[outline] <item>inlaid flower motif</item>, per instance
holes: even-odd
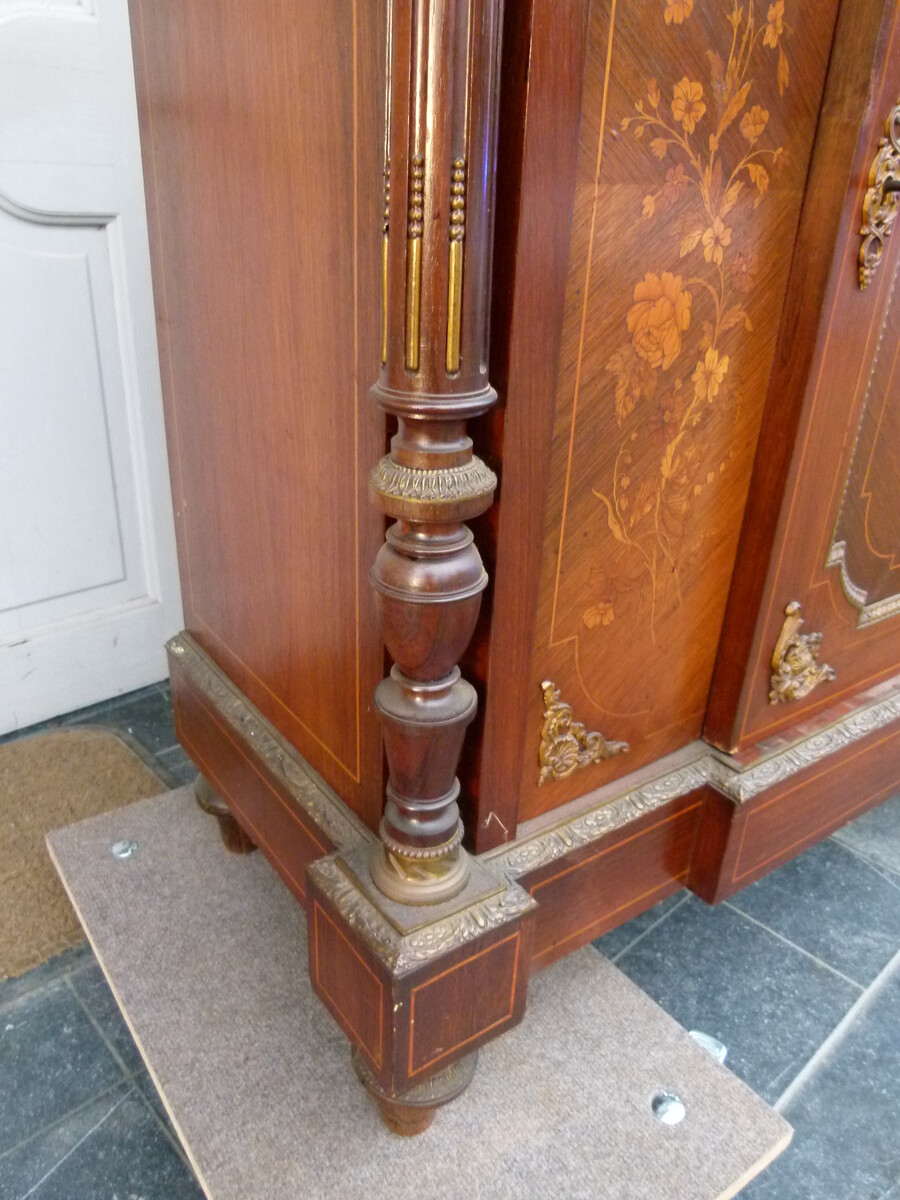
[[[690,185],[683,163],[680,162],[667,170],[665,183],[663,189],[663,195],[668,203],[674,203],[680,195]]]
[[[582,613],[584,626],[599,632],[612,621],[620,596],[638,593],[641,606],[647,601],[651,640],[664,605],[682,602],[680,573],[701,551],[708,533],[692,527],[695,504],[727,469],[725,459],[712,461],[725,412],[738,409],[742,393],[741,360],[754,327],[747,299],[758,287],[759,259],[752,245],[751,210],[767,200],[773,168],[788,156],[784,147],[769,145],[772,121],[760,98],[758,72],[763,71],[782,96],[789,85],[790,72],[785,44],[794,31],[786,22],[787,0],[709,0],[709,10],[724,10],[728,30],[708,48],[709,82],[648,80],[645,94],[621,120],[658,164],[658,181],[644,196],[639,208],[646,222],[664,223],[674,240],[668,252],[661,238],[644,238],[647,253],[665,257],[640,261],[639,274],[654,266],[635,287],[622,338],[613,348],[605,369],[614,379],[614,413],[622,438],[609,481],[592,489],[602,507],[609,539],[604,541],[604,580],[591,580],[591,606]],[[692,14],[696,0],[652,0],[667,26],[681,26]],[[661,270],[675,256],[684,263],[679,275]]]
[[[756,281],[759,266],[757,253],[750,251],[746,251],[738,254],[733,261],[731,268],[731,275],[732,281],[737,290],[746,296],[752,291]]]
[[[693,8],[693,0],[666,0],[665,18],[666,24],[681,24],[684,20],[690,16]]]
[[[686,133],[692,133],[706,111],[706,105],[703,101],[703,88],[701,83],[691,81],[685,76],[680,82],[674,86],[674,98],[672,104],[672,110],[675,120],[681,124]]]
[[[683,333],[689,328],[693,298],[690,291],[682,287],[682,277],[665,271],[661,276],[650,272],[635,287],[633,295],[634,302],[627,315],[627,327],[636,353],[653,367],[668,369],[680,353]]]
[[[695,389],[695,395],[698,400],[707,400],[712,401],[718,393],[729,367],[729,356],[720,356],[718,350],[711,346],[706,352],[705,359],[697,363],[692,377]]]
[[[601,602],[587,609],[583,614],[583,622],[588,629],[593,629],[610,625],[615,618],[614,606],[609,603]]]
[[[706,262],[714,262],[718,267],[722,265],[724,258],[724,248],[730,245],[732,237],[732,231],[730,227],[726,226],[720,217],[716,217],[711,226],[707,228],[702,237],[702,243]]]
[[[783,32],[784,0],[777,0],[769,7],[767,15],[767,24],[763,40],[763,44],[774,49],[778,44],[779,39]]]
[[[743,117],[740,123],[740,130],[744,137],[753,145],[763,134],[769,119],[769,112],[759,105],[754,105]]]

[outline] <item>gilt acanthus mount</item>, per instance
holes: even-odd
[[[564,779],[579,769],[629,751],[628,742],[607,740],[601,732],[588,732],[582,723],[575,721],[572,707],[561,700],[560,689],[550,680],[541,683],[544,702],[544,716],[539,753],[540,770],[538,780],[539,787],[549,781]]]
[[[829,666],[818,661],[823,634],[816,632],[803,634],[799,632],[804,622],[801,616],[801,605],[793,600],[785,607],[785,620],[772,656],[769,701],[773,705],[803,699],[822,683],[832,681],[836,678],[835,671]]]

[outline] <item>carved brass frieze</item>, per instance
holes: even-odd
[[[582,723],[575,721],[572,706],[561,701],[559,688],[551,681],[545,681],[541,684],[544,700],[544,715],[539,753],[540,771],[538,781],[539,786],[551,780],[562,780],[578,769],[606,760],[613,756],[628,752],[628,742],[609,741],[599,732],[588,732]]]
[[[864,290],[871,281],[883,257],[885,240],[889,235],[897,214],[900,183],[900,103],[889,114],[886,124],[886,135],[880,141],[878,151],[870,169],[869,184],[863,203],[863,224],[860,232],[863,239],[859,256],[859,272],[860,288]]]
[[[816,632],[801,635],[799,631],[804,622],[800,615],[801,605],[795,601],[788,604],[785,610],[785,620],[772,657],[769,701],[772,705],[798,700],[807,696],[821,683],[836,679],[835,671],[829,666],[818,661],[823,634]]]

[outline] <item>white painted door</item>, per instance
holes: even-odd
[[[163,642],[182,625],[165,446],[127,0],[0,0],[0,734],[166,677]]]

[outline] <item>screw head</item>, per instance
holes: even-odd
[[[727,1055],[727,1047],[718,1039],[701,1031],[695,1030],[690,1030],[688,1034],[693,1040],[710,1054],[720,1065],[725,1063]]]
[[[685,1105],[677,1095],[671,1092],[661,1091],[654,1096],[651,1102],[651,1110],[656,1119],[661,1123],[669,1126],[679,1124],[684,1118],[686,1114]]]
[[[121,840],[113,844],[111,848],[111,852],[113,856],[120,860],[126,860],[132,857],[137,851],[137,842],[132,840]]]

